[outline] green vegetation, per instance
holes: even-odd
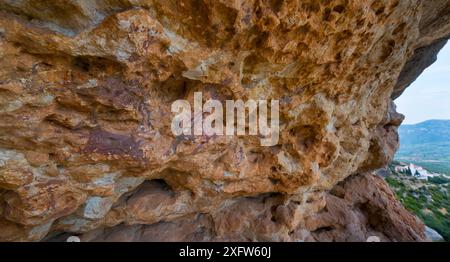
[[[443,176],[428,178],[428,180],[421,180],[406,174],[407,172],[400,173],[396,172],[394,168],[399,162],[393,162],[390,166],[393,175],[386,177],[387,182],[395,192],[398,198],[406,208],[415,214],[426,223],[425,224],[436,231],[443,236],[446,241],[450,241],[450,201],[449,197],[450,183],[450,179]]]
[[[450,120],[430,120],[414,125],[403,125],[399,127],[400,143],[400,147],[395,157],[396,159],[421,166],[433,172],[450,175]]]

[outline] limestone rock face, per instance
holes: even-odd
[[[69,235],[79,235],[83,241],[207,241],[211,240],[276,241],[363,241],[372,235],[386,241],[425,241],[424,227],[398,203],[385,183],[370,173],[389,163],[398,146],[397,128],[403,120],[392,101],[430,63],[425,56],[437,53],[450,34],[450,3],[446,0],[430,1],[408,0],[327,1],[217,0],[164,0],[30,1],[0,1],[0,241],[64,240]],[[178,99],[193,101],[193,93],[202,91],[204,99],[228,100],[275,99],[280,101],[280,139],[276,146],[264,147],[257,136],[173,136],[171,104]]]

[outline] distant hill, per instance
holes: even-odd
[[[396,159],[417,164],[426,168],[432,171],[446,174],[450,174],[450,120],[429,120],[424,122],[412,125],[403,125],[399,127],[400,143],[400,148],[396,155]]]
[[[444,142],[450,142],[450,120],[429,120],[427,121],[412,125],[401,125],[399,129],[399,133],[401,138],[401,143],[406,145],[417,144],[431,143]]]

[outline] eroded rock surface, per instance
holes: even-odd
[[[401,207],[383,181],[369,173],[388,164],[398,146],[397,128],[403,119],[390,98],[403,90],[423,69],[415,70],[412,62],[422,54],[435,53],[450,34],[449,1],[431,1],[408,0],[326,1],[211,1],[207,0],[163,1],[100,0],[96,1],[0,1],[0,241],[63,240],[66,235],[80,235],[83,240],[202,241],[212,240],[293,241],[364,241],[368,236],[375,235],[386,241],[425,241],[424,226]],[[276,99],[280,101],[280,140],[277,146],[262,147],[257,136],[174,136],[170,130],[172,102],[178,99],[192,100],[195,91],[203,92],[204,99]]]

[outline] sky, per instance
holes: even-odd
[[[450,42],[439,52],[437,61],[423,72],[416,81],[409,86],[400,97],[395,100],[397,107],[397,111],[405,115],[405,120],[402,124],[414,124],[431,119],[450,119]]]

